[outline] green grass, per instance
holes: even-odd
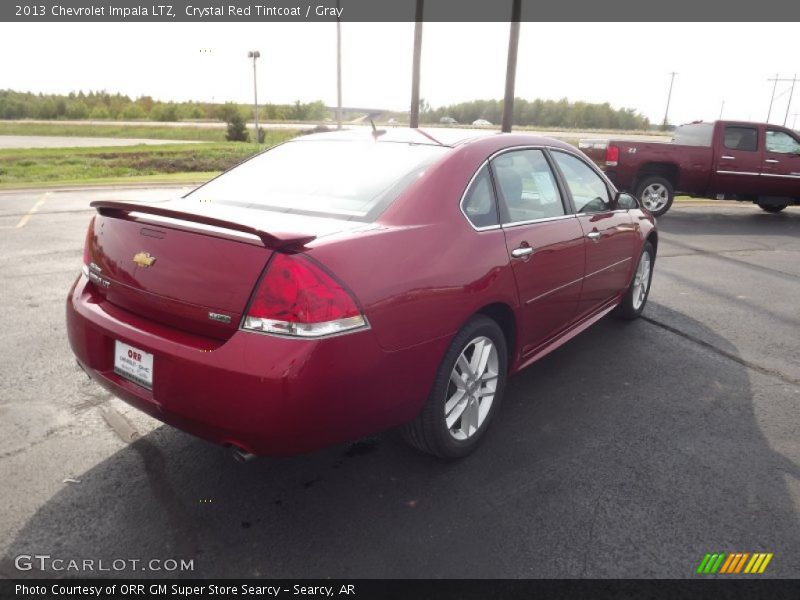
[[[107,124],[83,124],[61,123],[54,121],[46,123],[26,122],[6,122],[0,121],[0,135],[35,136],[99,137],[153,139],[221,142],[225,141],[226,127],[215,128],[205,127],[153,125],[124,125],[111,122]],[[273,131],[267,131],[267,141]]]
[[[217,173],[231,167],[258,151],[253,143],[224,143],[170,145],[88,148],[6,149],[0,151],[0,188],[62,184],[80,184],[108,182],[142,181],[142,176],[154,181],[165,178],[191,180],[205,180]],[[270,132],[267,146],[293,137],[294,132]]]

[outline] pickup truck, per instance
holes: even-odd
[[[789,205],[800,203],[800,137],[797,132],[772,124],[726,121],[695,122],[677,127],[671,142],[644,142],[588,139],[579,141],[579,147],[603,170],[619,189],[631,192],[639,198],[643,206],[656,216],[664,215],[670,208],[676,193],[697,197],[751,201],[767,212],[778,213]]]

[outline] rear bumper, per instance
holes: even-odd
[[[94,292],[94,285],[81,275],[67,298],[67,321],[69,342],[80,364],[92,378],[116,396],[156,418],[198,436],[220,444],[233,444],[260,455],[286,455],[304,452],[385,430],[412,419],[420,410],[430,390],[437,367],[450,340],[440,339],[398,352],[385,352],[378,344],[371,329],[321,340],[298,340],[238,331],[227,342],[194,336],[142,318],[111,305]],[[125,379],[112,371],[115,339],[154,354],[152,392]]]

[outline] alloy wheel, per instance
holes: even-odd
[[[461,352],[451,372],[444,409],[446,426],[453,438],[457,440],[467,440],[478,431],[489,413],[497,391],[499,362],[498,353],[494,343],[487,337],[479,336],[470,341]]]
[[[651,258],[648,251],[643,252],[636,270],[633,285],[633,293],[632,298],[633,308],[638,311],[644,302],[646,298],[650,283],[651,265]]]
[[[645,207],[652,212],[658,212],[667,204],[669,197],[669,193],[666,187],[659,183],[652,183],[643,189],[641,195],[641,200]]]

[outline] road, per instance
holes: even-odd
[[[224,450],[145,417],[90,382],[75,366],[64,333],[64,298],[79,269],[89,201],[100,197],[169,196],[177,189],[0,193],[3,310],[0,316],[0,561],[0,576],[36,575],[16,571],[13,558],[24,553],[93,560],[169,558],[193,560],[194,570],[181,575],[208,577],[691,577],[706,551],[774,552],[766,577],[800,577],[800,312],[800,207],[771,216],[752,206],[727,203],[678,203],[659,223],[662,232],[651,297],[643,319],[627,324],[607,318],[510,381],[505,402],[480,450],[462,462],[441,462],[407,448],[394,433],[304,456],[235,463]],[[162,575],[126,569],[121,575]]]

